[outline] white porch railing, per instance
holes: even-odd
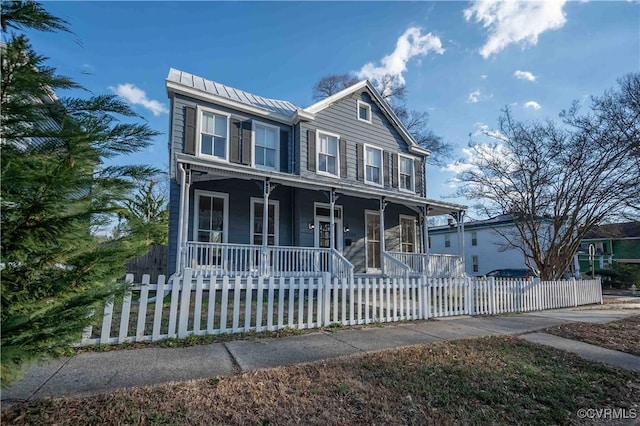
[[[386,252],[391,256],[409,267],[413,272],[433,277],[463,277],[465,274],[464,265],[460,256],[447,254],[431,254],[415,253],[393,252]]]
[[[384,275],[391,278],[408,278],[412,271],[410,267],[406,264],[396,258],[391,254],[387,252],[382,252],[382,258]]]
[[[205,277],[216,276],[246,277],[273,276],[306,277],[316,277],[324,273],[331,273],[333,277],[348,278],[353,275],[353,265],[337,251],[326,248],[275,246],[266,246],[239,244],[217,243],[187,242],[186,248],[185,267],[193,269],[195,276],[201,275]]]

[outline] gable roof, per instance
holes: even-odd
[[[368,80],[363,80],[338,92],[304,109],[305,112],[315,114],[327,108],[336,102],[362,89],[366,88],[372,95],[387,117],[409,145],[410,150],[423,155],[429,155],[430,151],[420,146],[402,123],[389,105]]]

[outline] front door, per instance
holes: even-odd
[[[330,248],[330,221],[322,220],[317,220],[316,228],[317,230],[317,240],[318,242],[317,247],[324,248]],[[339,237],[339,225],[336,221],[334,224],[334,246],[338,252],[342,250],[341,244],[341,240]]]

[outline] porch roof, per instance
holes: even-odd
[[[258,170],[233,164],[217,163],[213,165],[209,162],[190,155],[176,153],[176,162],[190,165],[192,171],[198,171],[204,173],[200,176],[194,176],[194,181],[210,180],[214,176],[226,178],[234,178],[248,180],[258,180],[263,181],[268,178],[272,182],[282,184],[293,187],[314,190],[328,190],[333,189],[342,194],[361,198],[376,199],[383,197],[390,202],[411,206],[421,207],[425,205],[429,207],[428,216],[437,216],[467,210],[467,206],[424,198],[408,193],[392,192],[379,188],[371,187],[363,188],[342,180],[336,180],[319,176],[314,181],[290,174],[272,171]]]

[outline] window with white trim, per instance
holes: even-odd
[[[252,244],[257,245],[262,245],[263,243],[264,232],[263,227],[263,208],[264,204],[262,199],[252,198],[251,201],[251,225],[252,223],[251,238]],[[278,235],[279,233],[279,205],[278,201],[269,201],[269,205],[267,225],[267,245],[278,245],[279,241]]]
[[[339,158],[338,154],[339,148],[339,138],[337,135],[333,135],[321,132],[318,132],[317,143],[317,155],[318,159],[317,164],[317,172],[321,174],[326,174],[334,176],[338,176],[339,168]]]
[[[226,160],[228,159],[228,116],[203,109],[200,116],[200,143],[199,152],[200,154]]]
[[[416,253],[416,222],[415,218],[411,217],[404,216],[400,216],[400,238],[401,252],[408,253]]]
[[[412,158],[399,155],[399,189],[409,191],[414,191],[414,161]]]
[[[364,155],[365,159],[365,182],[368,183],[382,186],[382,157],[383,153],[382,149],[377,148],[365,145]]]
[[[371,106],[367,103],[366,103],[359,100],[357,102],[357,116],[358,120],[368,122],[366,123],[370,123],[372,122],[371,115]]]
[[[254,149],[254,165],[259,168],[277,170],[279,161],[279,129],[277,126],[273,126],[258,122],[254,120],[253,123]]]
[[[219,193],[196,190],[194,200],[195,205],[194,220],[194,240],[198,242],[205,242],[222,243],[226,242],[227,238],[228,202],[228,195]]]

